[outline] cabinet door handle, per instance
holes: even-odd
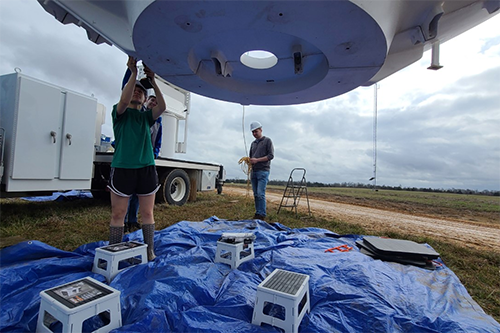
[[[72,135],[68,133],[67,132],[66,137],[69,141],[69,145],[71,145],[71,141]]]
[[[53,143],[56,143],[56,137],[57,133],[55,131],[51,131],[50,134],[53,139]]]

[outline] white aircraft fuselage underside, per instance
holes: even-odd
[[[499,1],[463,0],[428,1],[389,0],[261,1],[138,1],[116,0],[111,1],[73,0],[38,0],[45,9],[63,23],[75,23],[86,29],[89,39],[97,43],[113,44],[127,54],[143,61],[161,78],[194,93],[221,100],[254,105],[288,105],[317,101],[337,96],[363,85],[368,86],[417,61],[433,43],[441,43],[498,14]],[[253,50],[267,51],[271,57],[254,56]],[[244,54],[250,57],[250,67],[241,61]]]

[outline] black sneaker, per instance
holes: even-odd
[[[135,231],[141,229],[141,225],[137,222],[133,222],[129,224],[129,230],[130,232]]]

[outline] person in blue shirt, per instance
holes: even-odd
[[[153,152],[155,159],[159,157],[161,148],[162,138],[162,117],[160,116],[156,121],[150,128],[152,145],[153,145]],[[154,95],[150,95],[146,103],[146,108],[151,108],[155,106],[156,106],[157,102],[156,103],[156,98]]]

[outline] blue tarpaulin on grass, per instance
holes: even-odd
[[[277,223],[271,224],[256,220],[228,221],[213,217],[202,222],[181,222],[155,233],[156,261],[134,266],[119,273],[109,285],[120,291],[123,326],[113,332],[279,332],[277,328],[265,325],[261,327],[251,324],[257,286],[276,268],[309,275],[310,301],[311,310],[302,321],[299,332],[500,332],[500,324],[484,312],[470,296],[455,274],[442,263],[433,271],[411,266],[376,260],[359,252],[354,242],[363,238],[359,235],[338,235],[328,230],[316,228],[291,229]],[[63,251],[37,241],[21,243],[1,250],[0,328],[0,332],[35,332],[40,302],[39,292],[88,276],[105,283],[105,277],[91,272],[96,248],[107,245],[104,241],[83,245],[73,252]],[[243,263],[236,269],[231,269],[228,265],[214,262],[217,241],[224,232],[253,232],[255,236],[255,258]],[[354,248],[348,252],[326,252],[324,250],[345,244]],[[143,241],[141,230],[125,236],[125,240]]]
[[[52,195],[48,196],[22,197],[23,200],[38,202],[53,201],[67,201],[79,199],[89,199],[93,198],[92,194],[88,191],[78,190],[73,190],[65,192],[54,192]]]

